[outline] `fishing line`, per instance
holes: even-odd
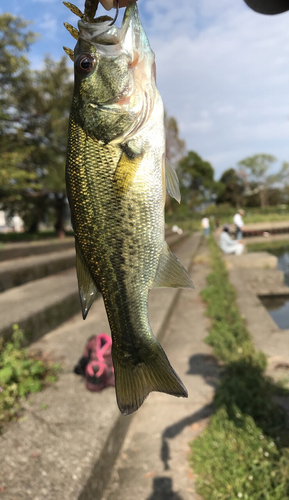
[[[115,16],[113,20],[109,25],[109,26],[113,26],[111,25],[115,24],[116,21],[118,17],[119,11],[119,0],[117,0],[116,12]]]

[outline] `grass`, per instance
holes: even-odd
[[[212,271],[208,277],[208,286],[202,291],[202,296],[207,305],[207,314],[211,319],[211,327],[206,342],[212,346],[217,357],[223,364],[222,376],[215,395],[215,412],[208,427],[191,445],[192,452],[190,458],[191,464],[197,476],[197,490],[206,500],[234,500],[240,498],[248,500],[285,500],[289,498],[289,452],[287,448],[288,442],[288,425],[286,412],[273,400],[276,395],[289,395],[288,391],[265,375],[266,359],[263,353],[256,351],[250,335],[237,307],[235,292],[229,281],[226,269],[219,250],[212,238],[209,242]]]
[[[194,470],[199,473],[198,482],[198,490],[205,499],[216,500],[234,500],[240,498],[248,500],[283,500],[288,499],[288,456],[280,457],[280,451],[272,439],[264,435],[255,423],[252,417],[243,414],[235,407],[235,420],[231,419],[224,408],[220,409],[212,421],[209,428],[200,438],[195,441],[193,448],[193,458]]]
[[[21,408],[21,401],[30,393],[41,391],[46,385],[57,380],[57,376],[59,369],[59,365],[50,362],[39,355],[31,354],[27,348],[22,348],[21,344],[24,337],[23,333],[15,323],[11,342],[6,343],[4,346],[0,347],[0,424],[17,417]]]

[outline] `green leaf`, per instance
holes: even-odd
[[[6,366],[0,370],[0,385],[8,384],[12,379],[13,377],[13,368],[10,366]]]

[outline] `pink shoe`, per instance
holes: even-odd
[[[106,386],[115,386],[115,381],[114,370],[111,353],[112,343],[111,337],[104,333],[90,337],[85,347],[84,355],[75,369],[76,373],[84,375],[86,379],[86,386],[88,390],[96,392],[103,390]],[[76,370],[81,365],[82,370]]]
[[[87,343],[85,348],[84,357],[88,359],[95,359],[102,360],[106,358],[110,359],[111,355],[111,351],[112,341],[111,337],[104,333],[100,333],[100,334],[90,337]]]
[[[104,360],[107,364],[112,365],[112,359],[111,355],[112,341],[111,337],[106,334],[102,333],[98,335],[97,336],[96,341],[97,345],[96,349],[97,355],[97,359],[102,360]]]
[[[86,386],[87,389],[94,392],[98,392],[109,386],[114,386],[115,384],[114,370],[113,367],[109,368],[105,362],[100,360],[91,360],[85,368]]]

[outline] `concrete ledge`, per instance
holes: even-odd
[[[246,230],[251,231],[270,231],[286,229],[288,230],[289,228],[288,220],[283,220],[285,221],[271,221],[252,223],[248,223],[244,226]]]
[[[172,233],[168,235],[166,233],[166,241],[169,247],[173,252],[175,248],[177,248],[187,237],[188,239],[188,234],[184,232],[184,233],[180,235],[181,234],[176,233]]]
[[[58,239],[54,239],[45,241],[32,242],[26,243],[21,243],[5,244],[0,250],[0,261],[13,259],[22,257],[26,257],[32,255],[37,255],[74,248],[75,245],[73,237],[68,237],[62,240]]]
[[[77,285],[76,273],[75,269],[51,276],[8,290],[0,294],[0,316],[1,320],[0,331],[0,337],[4,337],[5,340],[11,337],[13,324],[17,323],[25,332],[26,343],[35,340],[71,317],[76,311],[80,311],[80,306]]]
[[[242,255],[238,256],[234,255],[224,255],[225,261],[229,263],[231,267],[242,268],[259,268],[268,269],[270,268],[277,269],[277,264],[278,260],[277,257],[267,252],[254,252],[250,253],[246,253]]]
[[[256,294],[249,285],[242,269],[235,268],[229,271],[230,280],[237,292],[237,302],[241,312],[246,321],[249,330],[252,335],[254,343],[257,349],[263,351],[268,358],[270,364],[270,359],[281,362],[289,363],[289,330],[280,330],[271,317]]]
[[[43,255],[26,257],[24,258],[0,262],[0,292],[4,291],[10,288],[35,280],[69,269],[75,266],[75,250],[73,247],[72,249],[55,252]]]
[[[281,270],[272,268],[266,269],[258,268],[242,269],[243,278],[246,282],[252,291],[258,295],[258,296],[262,295],[289,294],[289,289],[284,283],[284,275]]]
[[[265,238],[262,234],[262,236],[252,236],[247,240],[245,242],[246,245],[249,245],[257,243],[262,243],[270,245],[270,243],[277,241],[284,241],[284,246],[289,244],[288,239],[289,241],[289,234],[287,233],[284,233],[280,234],[271,234]]]
[[[73,366],[81,355],[87,338],[92,334],[109,331],[108,324],[102,300],[98,300],[92,307],[85,322],[82,321],[80,313],[69,321],[40,339],[34,347],[42,350],[55,360],[61,360],[63,364],[63,371],[57,384],[40,393],[29,397],[22,419],[6,426],[4,433],[0,438],[1,455],[0,460],[0,485],[5,489],[4,500],[50,499],[57,500],[100,500],[126,432],[134,416],[128,417],[121,416],[116,404],[114,388],[109,388],[100,393],[91,393],[85,389],[83,380],[72,373]],[[172,313],[178,293],[177,289],[159,289],[151,291],[149,303],[149,317],[154,334],[159,337],[164,330],[168,317]],[[188,268],[201,240],[201,234],[196,234],[184,242],[176,253],[184,265]]]

